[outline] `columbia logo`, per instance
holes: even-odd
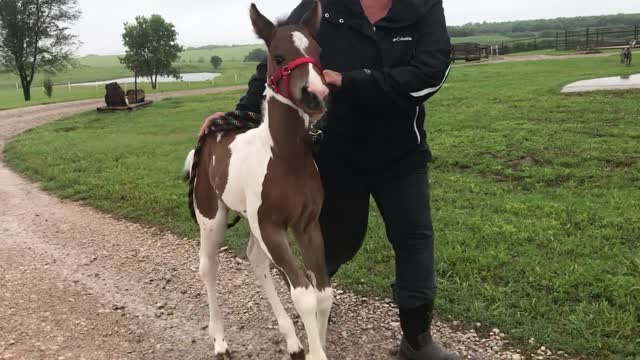
[[[404,37],[397,37],[393,39],[393,42],[406,41],[411,41],[414,39],[411,37],[408,36]]]

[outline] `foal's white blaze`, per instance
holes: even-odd
[[[307,53],[307,49],[309,45],[309,41],[305,35],[298,31],[293,31],[292,34],[293,41],[296,47],[302,52],[304,56],[308,56]]]
[[[317,95],[320,99],[324,100],[328,96],[329,92],[328,88],[324,84],[322,80],[312,64],[308,64],[309,68],[309,73],[308,86],[309,92]],[[296,47],[301,51],[304,56],[308,56],[307,51],[309,44],[309,40],[305,35],[298,31],[294,31],[292,34],[293,41]]]
[[[312,64],[309,64],[309,72],[308,87],[310,93],[316,94],[323,101],[329,94],[329,89],[325,85],[322,80],[315,68]]]

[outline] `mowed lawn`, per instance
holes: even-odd
[[[616,58],[587,58],[558,61],[522,62],[455,67],[445,88],[428,103],[428,135],[435,157],[431,170],[439,284],[438,315],[442,318],[482,324],[484,329],[499,327],[519,346],[536,348],[542,345],[595,359],[628,359],[640,355],[640,118],[640,91],[561,96],[559,89],[568,82],[595,77],[630,74],[640,68],[620,66]],[[91,112],[47,125],[21,135],[6,147],[6,160],[17,170],[38,181],[45,190],[138,221],[160,225],[189,239],[198,236],[187,210],[186,185],[179,180],[183,159],[195,142],[195,136],[203,118],[214,111],[230,110],[240,94],[230,94],[166,100],[142,111],[124,114],[99,114]],[[388,297],[393,271],[393,258],[378,211],[371,210],[368,238],[357,258],[337,275],[341,284],[362,293]],[[242,226],[228,234],[229,245],[240,250],[247,233]]]

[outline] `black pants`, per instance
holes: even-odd
[[[328,269],[332,277],[340,267],[354,257],[363,243],[367,231],[370,199],[372,195],[384,220],[387,236],[395,253],[395,262],[396,282],[394,288],[394,297],[398,307],[410,309],[429,303],[433,303],[436,293],[433,230],[430,209],[430,198],[427,167],[409,172],[404,175],[385,176],[358,175],[344,167],[334,166],[320,159],[319,166],[325,192],[325,200],[320,219],[323,232]]]

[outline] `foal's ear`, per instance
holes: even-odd
[[[251,20],[254,30],[258,37],[265,41],[268,46],[271,41],[275,30],[275,25],[258,10],[255,4],[252,3],[250,9],[250,16]]]
[[[301,25],[305,26],[310,32],[315,35],[318,31],[320,27],[322,16],[322,8],[319,0],[313,0],[313,4],[310,10],[306,13],[301,22]]]

